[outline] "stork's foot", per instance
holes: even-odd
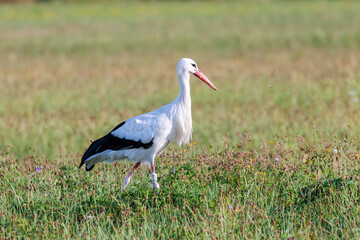
[[[157,182],[157,174],[156,173],[152,173],[151,176],[152,183],[155,189],[159,189],[159,184]]]
[[[159,184],[155,181],[152,182],[155,189],[160,189],[159,186]]]

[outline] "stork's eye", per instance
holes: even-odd
[[[190,64],[195,68],[196,68],[196,64],[194,63]]]

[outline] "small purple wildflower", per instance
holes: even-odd
[[[176,170],[177,169],[173,169],[172,173],[173,171],[175,174]]]
[[[41,170],[41,169],[38,165],[36,168],[37,173],[38,172],[42,171]]]
[[[278,163],[279,159],[277,156],[275,159],[275,163]]]
[[[230,204],[229,206],[229,209],[232,210],[233,210],[233,208]]]

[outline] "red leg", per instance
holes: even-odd
[[[130,181],[131,178],[133,174],[138,167],[141,163],[142,162],[138,162],[133,166],[132,170],[129,173],[125,178],[124,183],[122,189],[123,190],[124,190]]]
[[[155,168],[153,164],[151,164],[151,167],[152,173],[155,173]]]

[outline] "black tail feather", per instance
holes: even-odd
[[[87,149],[82,157],[81,162],[79,166],[79,168],[81,168],[83,164],[84,165],[86,160],[93,155],[100,152],[99,150],[103,144],[105,136],[101,138],[91,143],[91,144],[88,149]],[[86,171],[88,171],[92,170],[95,165],[94,165],[89,168],[86,168]]]
[[[93,165],[89,168],[88,169],[86,165],[86,169],[85,167],[86,171],[90,171],[96,166],[94,165]]]

